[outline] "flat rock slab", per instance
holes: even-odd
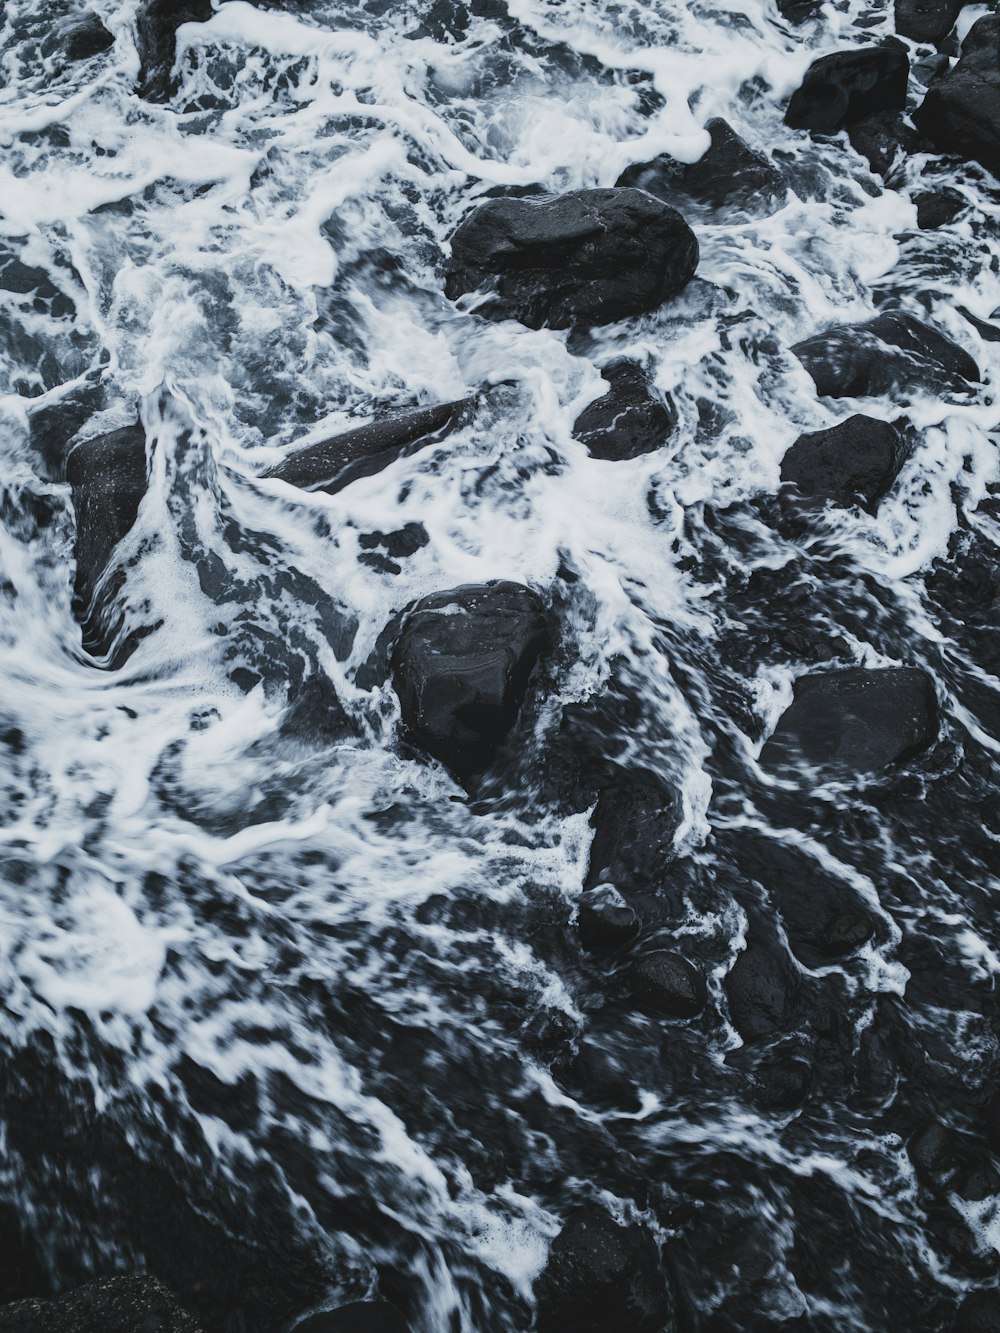
[[[606,366],[600,373],[609,386],[608,391],[585,408],[574,424],[573,433],[587,448],[592,457],[611,461],[624,461],[655,451],[666,443],[677,424],[677,412],[671,400],[665,402],[653,394],[640,363],[620,358]]]
[[[803,495],[847,506],[857,503],[871,514],[875,514],[882,499],[891,487],[907,457],[906,443],[898,430],[890,423],[858,414],[832,427],[800,436],[785,454],[781,466],[781,481],[794,484]]]
[[[540,1333],[604,1333],[619,1329],[635,1333],[669,1333],[675,1327],[669,1290],[652,1235],[642,1226],[619,1226],[604,1209],[590,1204],[574,1213],[553,1241],[545,1268],[534,1287],[538,1306],[537,1328]]]
[[[608,323],[653,310],[682,290],[694,275],[699,258],[698,241],[680,213],[640,189],[594,189],[545,198],[498,198],[483,203],[460,225],[453,237],[445,290],[449,300],[480,291],[489,297],[476,311],[492,319],[516,319],[533,328],[547,326],[558,329]]]
[[[923,101],[913,114],[913,119],[919,130],[941,151],[978,162],[996,176],[1000,176],[1000,16],[988,15],[976,21],[965,39],[959,61],[951,70],[932,82]]]
[[[761,754],[761,766],[769,771],[810,767],[824,776],[845,778],[876,771],[917,754],[931,745],[938,734],[938,706],[931,676],[919,668],[895,667],[824,672],[803,676],[795,683],[793,702],[781,718]]]
[[[539,597],[528,588],[509,582],[498,581],[481,585],[466,585],[425,598],[409,612],[392,654],[391,669],[406,736],[461,777],[468,777],[488,767],[517,717],[535,664],[552,643],[552,627]]]
[[[201,1327],[194,1318],[181,1308],[174,1294],[153,1276],[136,1276],[97,1280],[54,1300],[24,1300],[0,1308],[0,1333],[201,1333]]]
[[[331,438],[294,451],[280,463],[262,474],[263,478],[281,480],[305,490],[335,494],[360,477],[374,475],[399,458],[438,441],[447,430],[455,428],[467,418],[476,402],[475,397],[446,403],[401,410]]]
[[[856,50],[835,52],[817,59],[808,69],[801,85],[790,98],[784,121],[791,127],[831,135],[850,123],[877,112],[905,109],[910,62],[902,44],[888,43]]]

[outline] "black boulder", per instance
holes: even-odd
[[[478,312],[495,319],[514,318],[532,327],[565,328],[607,323],[655,309],[682,289],[694,275],[698,261],[698,243],[683,217],[674,209],[641,190],[595,189],[542,198],[497,198],[481,204],[454,233],[445,291],[450,300],[477,291],[490,294]]]
[[[162,102],[167,100],[177,88],[172,74],[176,52],[176,29],[184,23],[206,23],[213,14],[211,0],[141,0],[136,17],[137,47],[140,59],[139,92],[147,101]]]
[[[591,820],[595,833],[591,847],[587,879],[588,886],[609,882],[624,891],[639,887],[656,886],[674,857],[674,838],[681,821],[680,803],[676,794],[650,772],[615,770],[602,786]]]
[[[642,956],[633,963],[629,970],[629,979],[633,994],[640,1006],[664,1017],[686,1019],[694,1017],[703,1010],[707,1001],[707,989],[705,978],[688,960],[670,951],[660,950]]]
[[[710,207],[760,214],[770,211],[785,194],[783,175],[767,155],[752,148],[722,118],[714,118],[705,125],[710,137],[710,146],[699,160],[684,166],[667,155],[628,167],[616,182],[616,186],[642,189],[669,203],[680,193]]]
[[[979,369],[972,357],[947,336],[905,312],[886,312],[860,324],[839,326],[799,342],[790,349],[811,376],[821,397],[855,397],[893,393],[899,389],[961,392],[980,379]]]
[[[612,1329],[628,1329],[630,1333],[666,1333],[674,1327],[672,1300],[653,1237],[643,1226],[618,1226],[604,1209],[590,1204],[573,1213],[552,1243],[546,1265],[535,1286],[538,1333],[606,1333]]]
[[[605,394],[587,406],[574,423],[573,435],[584,444],[592,456],[603,460],[624,461],[653,451],[664,445],[677,424],[677,412],[671,400],[663,401],[652,393],[642,367],[635,361],[621,359],[609,363],[600,373],[609,386]]]
[[[292,1333],[408,1333],[408,1325],[399,1310],[387,1301],[353,1301],[334,1310],[314,1315],[296,1325]]]
[[[858,414],[830,428],[802,434],[788,450],[781,463],[781,480],[794,484],[802,494],[846,506],[857,503],[874,515],[882,499],[891,487],[907,457],[906,443],[893,424]]]
[[[91,1282],[54,1300],[28,1299],[0,1308],[0,1333],[95,1333],[98,1329],[102,1333],[200,1333],[200,1326],[194,1318],[181,1308],[172,1292],[154,1277],[145,1275],[104,1279]]]
[[[262,474],[264,478],[281,480],[307,491],[322,491],[333,495],[360,477],[374,475],[399,458],[437,441],[448,430],[454,428],[464,420],[475,400],[465,399],[436,405],[401,410],[323,441],[296,450],[278,464]]]
[[[552,645],[551,625],[539,597],[528,588],[509,582],[497,581],[481,585],[467,585],[424,598],[409,612],[393,651],[391,667],[406,734],[414,743],[462,777],[469,777],[489,766],[518,715],[532,670],[541,654]]]
[[[827,777],[848,778],[856,774],[873,772],[917,754],[933,743],[938,731],[938,710],[932,679],[919,668],[895,667],[821,672],[798,678],[793,699],[761,753],[761,766],[772,772],[807,766]]]
[[[963,7],[967,0],[894,0],[895,26],[898,35],[908,37],[921,44],[938,45],[948,34],[954,26]]]
[[[848,136],[854,149],[866,159],[872,172],[885,177],[907,156],[928,147],[917,132],[900,112],[891,111],[875,113],[852,123],[848,128]]]
[[[578,915],[578,932],[584,948],[596,953],[611,952],[631,942],[639,932],[641,924],[638,914],[627,904],[619,892],[606,884],[585,891],[581,897]]]
[[[810,65],[801,85],[793,95],[786,110],[785,121],[789,126],[824,134],[833,134],[853,121],[880,111],[902,110],[905,106],[909,69],[908,58],[902,44],[889,43],[850,51],[841,51],[819,58]]]
[[[956,1312],[951,1328],[952,1333],[996,1333],[1000,1328],[1000,1288],[989,1288],[971,1292],[964,1297]]]
[[[67,30],[65,40],[65,49],[67,57],[73,61],[83,60],[107,50],[114,45],[114,38],[101,21],[96,14],[87,14],[73,24]]]
[[[957,191],[945,187],[935,190],[922,191],[913,198],[917,209],[917,225],[922,229],[929,230],[936,229],[954,220],[967,206],[967,200]]]
[[[777,944],[769,944],[751,934],[746,947],[739,953],[724,982],[732,1024],[747,1043],[754,1043],[794,1030],[799,1016],[801,986],[798,974],[790,959]]]
[[[1000,176],[1000,16],[990,14],[978,20],[967,35],[959,61],[951,70],[932,82],[923,101],[913,114],[913,119],[918,128],[939,150],[977,161],[996,176]]]

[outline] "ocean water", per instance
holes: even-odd
[[[94,0],[115,44],[85,61],[65,60],[65,32],[86,10],[74,0],[4,0],[0,50],[0,1199],[23,1226],[50,1291],[110,1272],[155,1271],[214,1329],[285,1330],[306,1313],[378,1292],[403,1307],[414,1333],[490,1333],[531,1327],[534,1282],[568,1210],[587,1199],[649,1226],[662,1246],[686,1328],[944,1329],[964,1291],[1000,1277],[1000,1181],[982,1144],[981,1108],[997,1085],[1000,849],[1000,536],[996,385],[1000,347],[971,324],[1000,308],[1000,186],[980,168],[914,153],[886,186],[848,144],[787,129],[782,108],[814,57],[892,33],[892,6],[843,0],[796,28],[767,0],[368,0],[232,1],[178,31],[176,93],[160,105],[137,96],[136,0]],[[688,208],[702,252],[696,280],[657,312],[586,332],[534,331],[444,299],[449,235],[487,192],[611,186],[625,167],[663,153],[697,161],[717,114],[778,163],[790,190],[770,217]],[[502,771],[475,796],[399,741],[399,702],[371,665],[391,617],[425,594],[498,577],[530,585],[559,625]],[[582,952],[574,926],[593,833],[589,813],[548,801],[543,772],[565,708],[615,697],[628,756],[678,792],[683,812],[670,874],[644,905],[643,947],[674,947],[707,972],[710,1004],[691,1024],[666,1023],[635,1010],[617,961]],[[805,670],[848,665],[921,665],[934,676],[941,736],[918,763],[801,792],[762,773],[759,752]],[[87,653],[73,605],[75,512],[62,465],[71,444],[140,419],[148,432],[151,484],[120,554],[120,654]],[[970,394],[824,402],[788,348],[826,325],[869,318],[886,303],[929,319],[974,355],[984,379]],[[802,1013],[774,1042],[746,1044],[730,1022],[723,980],[759,920],[783,940],[821,883],[868,911],[872,938],[837,962],[794,959]],[[837,508],[804,516],[778,496],[780,458],[795,438],[857,412],[913,422],[916,447],[877,516]],[[293,449],[396,407],[448,401],[486,389],[471,422],[331,497],[260,476]],[[603,389],[599,367],[621,354],[641,359],[680,417],[665,448],[629,462],[600,462],[572,437],[573,420]],[[913,1140],[931,1125],[958,1135],[957,1163],[932,1183],[915,1170]],[[962,192],[968,209],[940,231],[918,230],[914,195],[943,184]],[[769,1111],[759,1093],[791,1061],[808,1068],[809,1095],[795,1111]],[[603,1099],[566,1068],[609,1058],[627,1095]],[[393,561],[371,537],[421,525],[424,544]]]

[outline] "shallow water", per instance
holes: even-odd
[[[782,124],[783,105],[814,55],[892,31],[892,8],[850,0],[795,29],[765,0],[712,4],[518,0],[223,4],[210,22],[179,30],[180,90],[163,106],[136,97],[135,2],[94,4],[116,39],[108,52],[69,65],[52,36],[77,4],[6,0],[0,37],[0,446],[2,450],[0,699],[0,1182],[55,1290],[98,1274],[147,1268],[174,1285],[211,1328],[281,1329],[303,1313],[379,1290],[402,1306],[417,1333],[527,1329],[548,1243],[573,1203],[592,1198],[655,1229],[692,1327],[944,1328],[965,1287],[997,1279],[1000,1218],[992,1177],[977,1200],[917,1178],[906,1144],[928,1122],[969,1132],[969,1161],[982,1157],[977,1111],[996,1082],[1000,730],[996,613],[1000,579],[996,380],[1000,348],[969,324],[1000,307],[1000,189],[982,170],[916,154],[888,190],[843,139],[819,144]],[[448,235],[487,189],[601,187],[661,151],[696,161],[714,114],[775,157],[792,189],[767,219],[689,209],[703,254],[697,280],[657,312],[581,335],[488,322],[442,296]],[[583,953],[573,927],[592,835],[587,810],[568,813],[547,799],[543,771],[563,707],[616,695],[620,745],[682,794],[683,817],[669,879],[645,900],[643,946],[675,947],[710,973],[710,1007],[691,1024],[666,1024],[634,1010],[621,967]],[[560,631],[500,772],[473,801],[442,769],[399,746],[397,697],[369,666],[390,617],[425,593],[497,577],[530,584],[552,606]],[[756,760],[800,673],[817,664],[926,666],[942,706],[941,738],[919,763],[805,793],[766,778]],[[69,445],[138,416],[152,444],[151,485],[124,548],[123,636],[136,646],[112,667],[85,652],[73,608],[73,506],[61,469]],[[788,347],[827,324],[869,318],[886,301],[930,316],[977,359],[985,380],[973,395],[823,404]],[[746,1046],[730,1023],[722,982],[756,919],[786,937],[795,899],[821,880],[865,902],[875,934],[849,958],[799,969],[803,1020],[773,1046]],[[781,456],[794,438],[859,410],[893,420],[904,406],[919,442],[877,517],[836,508],[807,518],[776,496]],[[451,400],[493,384],[470,425],[330,497],[259,477],[289,450],[389,407]],[[642,358],[681,416],[667,449],[623,464],[590,459],[570,427],[602,387],[599,366],[621,353]],[[931,180],[955,186],[971,207],[944,230],[919,232],[912,197]],[[569,1057],[612,1053],[629,1094],[608,1106],[565,1072]],[[756,1090],[793,1057],[810,1067],[810,1094],[796,1112],[766,1111]],[[420,523],[428,540],[399,560],[373,559],[370,538]],[[347,715],[327,726],[322,681]]]

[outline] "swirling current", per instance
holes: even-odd
[[[842,134],[815,136],[784,123],[788,100],[817,56],[897,38],[886,0],[828,0],[795,22],[768,0],[307,0],[184,7],[159,93],[145,87],[137,0],[5,0],[0,7],[0,1186],[0,1298],[52,1297],[99,1277],[154,1274],[206,1330],[278,1333],[357,1300],[390,1302],[414,1333],[498,1333],[544,1326],[538,1286],[561,1228],[585,1205],[651,1239],[670,1294],[665,1329],[951,1330],[963,1301],[1000,1283],[1000,1183],[990,1111],[1000,1084],[1000,486],[995,385],[1000,359],[1000,187],[984,167],[918,147],[882,178]],[[701,249],[695,278],[656,308],[594,327],[534,328],[443,291],[454,230],[485,200],[608,188],[634,163],[701,160],[716,116],[775,165],[785,193],[768,212],[678,201]],[[407,738],[385,648],[399,617],[428,596],[496,579],[531,589],[553,629],[511,733],[486,772],[467,782]],[[804,675],[901,666],[928,673],[936,712],[932,743],[887,766],[796,781],[769,772],[761,753]],[[594,795],[564,800],[566,737],[573,733],[619,772],[651,774],[674,803],[669,844],[614,879],[641,926],[620,948],[589,949],[579,927],[595,835]],[[981,378],[959,393],[930,380],[840,400],[821,396],[792,346],[891,308],[931,323],[974,359]],[[112,558],[114,617],[97,632],[81,610],[78,490],[66,478],[72,448],[139,423],[149,464],[141,504]],[[854,413],[906,424],[910,453],[881,505],[805,505],[781,480],[787,449]],[[394,411],[475,398],[453,426],[329,494],[281,479],[294,451]],[[627,356],[677,418],[662,447],[631,458],[593,457],[572,427],[606,387],[600,370]],[[635,960],[660,949],[687,960],[704,980],[704,1004],[687,1019],[652,1012],[635,986]],[[930,47],[905,37],[911,110],[941,66]],[[918,227],[918,196],[942,188],[958,198],[946,226]],[[986,7],[962,10],[945,65]],[[72,36],[100,20],[105,38],[66,55]],[[765,974],[734,987],[737,960],[754,956]],[[626,1309],[586,1328],[640,1329]]]

